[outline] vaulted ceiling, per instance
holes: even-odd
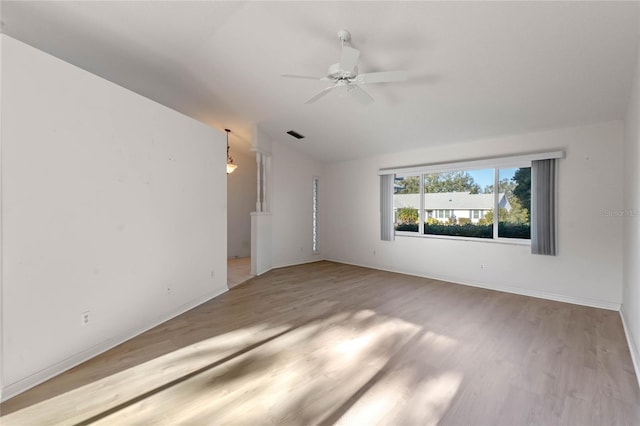
[[[623,118],[638,52],[640,11],[638,2],[300,2],[82,1],[72,2],[2,1],[2,31],[9,35],[219,129],[232,128],[232,146],[248,148],[253,126],[257,124],[273,137],[325,162],[472,139]],[[339,61],[340,45],[336,32],[343,28],[352,32],[352,45],[361,51],[360,73],[402,68],[409,71],[409,82],[371,85],[365,88],[377,101],[366,108],[334,92],[314,104],[307,105],[303,102],[328,84],[321,81],[285,79],[279,76],[286,73],[325,76],[328,66]],[[301,141],[294,140],[283,132],[293,129],[307,136]]]

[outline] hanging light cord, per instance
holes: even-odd
[[[229,133],[232,131],[229,129],[225,129],[226,134],[227,150],[227,162],[233,164],[233,159],[230,154],[229,139]]]
[[[227,175],[231,173],[235,170],[236,170],[237,166],[238,165],[234,164],[232,156],[230,155],[229,136],[230,131],[229,129],[225,129],[226,134],[227,148],[227,163],[226,165]]]

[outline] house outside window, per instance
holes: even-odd
[[[526,167],[500,168],[490,168],[474,170],[463,170],[395,176],[394,207],[396,214],[395,230],[397,234],[411,233],[420,235],[464,237],[489,239],[506,238],[526,240],[530,239],[530,168]],[[494,219],[494,213],[497,209],[498,217]],[[494,188],[498,183],[497,194]]]
[[[452,214],[453,214],[451,210],[436,210],[436,218],[441,219],[447,219],[451,218]]]

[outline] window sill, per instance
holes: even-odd
[[[396,237],[403,237],[420,238],[440,240],[448,240],[463,241],[487,243],[526,246],[530,246],[530,240],[503,238],[487,238],[465,237],[454,236],[419,234],[419,233],[396,231],[395,234]]]

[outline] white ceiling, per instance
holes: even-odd
[[[232,149],[247,149],[253,125],[259,124],[268,134],[325,162],[472,139],[623,118],[637,56],[640,12],[638,2],[222,2],[156,1],[152,2],[90,1],[64,2],[2,1],[2,32],[220,129],[232,128]],[[409,82],[366,86],[377,103],[363,108],[348,98],[332,93],[311,106],[303,102],[325,86],[324,82],[280,78],[283,73],[324,76],[329,65],[339,61],[340,45],[336,32],[343,27],[353,33],[352,45],[361,51],[360,73],[399,68],[409,70]],[[299,143],[283,133],[292,128],[308,137]]]

